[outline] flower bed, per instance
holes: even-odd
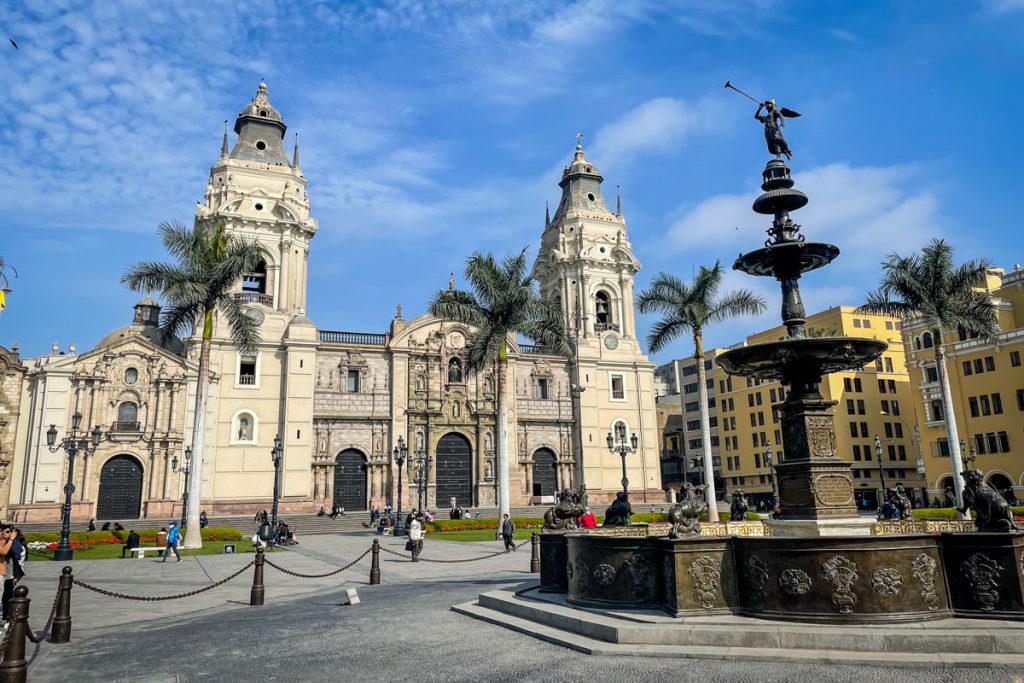
[[[914,519],[923,520],[947,520],[956,519],[957,517],[955,508],[950,507],[946,508],[921,508],[913,510],[913,515]],[[1020,521],[1024,521],[1024,506],[1017,506],[1010,508],[1015,520]]]
[[[96,531],[72,532],[69,537],[72,549],[78,549],[101,544],[125,544],[129,531],[123,531]],[[243,539],[244,535],[240,530],[229,527],[209,527],[201,531],[202,541],[238,541]],[[61,534],[54,532],[24,534],[30,549],[38,550],[53,550],[59,541]],[[138,531],[141,544],[155,544],[159,529],[143,529]]]

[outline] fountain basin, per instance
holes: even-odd
[[[779,272],[795,274],[808,272],[826,266],[839,255],[838,247],[825,243],[787,241],[769,245],[757,250],[739,256],[732,268],[757,276],[778,276]]]
[[[717,358],[718,364],[729,374],[748,376],[764,380],[787,380],[791,377],[813,375],[817,376],[859,368],[881,356],[887,347],[887,343],[877,340],[853,337],[826,337],[822,338],[789,338],[779,341],[741,347],[727,351]]]

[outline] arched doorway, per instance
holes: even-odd
[[[951,475],[945,475],[939,482],[939,486],[944,492],[944,496],[935,496],[933,493],[933,497],[938,497],[940,500],[940,507],[950,507],[955,506],[955,495],[954,482]]]
[[[1014,495],[1012,481],[1006,475],[997,472],[991,474],[988,478],[987,482],[990,486],[1001,494],[1005,500],[1012,503],[1015,498]]]
[[[122,454],[113,457],[106,461],[101,469],[99,490],[97,504],[96,517],[101,520],[138,519],[140,515],[143,480],[143,469],[141,463],[132,455]]]
[[[439,508],[449,506],[451,498],[455,498],[458,505],[473,506],[472,485],[472,451],[468,438],[456,433],[450,433],[443,436],[438,443],[436,454],[436,503]]]
[[[354,449],[345,449],[336,458],[335,464],[333,494],[333,505],[341,506],[348,510],[365,510],[367,506],[367,464],[365,456],[359,451]]]
[[[548,448],[540,448],[533,454],[532,489],[532,496],[550,496],[555,494],[558,485],[554,452]]]

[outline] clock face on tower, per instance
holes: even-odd
[[[614,334],[607,334],[604,338],[604,344],[608,350],[615,350],[618,345],[618,337]]]
[[[254,324],[258,326],[262,324],[265,320],[265,316],[263,312],[256,308],[249,308],[245,314]]]

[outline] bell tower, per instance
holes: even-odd
[[[583,480],[594,500],[613,500],[615,491],[621,490],[621,463],[618,455],[611,455],[606,445],[607,433],[623,427],[640,438],[637,452],[629,456],[626,461],[631,501],[662,500],[654,401],[653,364],[647,359],[637,339],[634,299],[634,278],[640,267],[629,241],[626,221],[622,215],[621,198],[617,196],[614,214],[602,194],[603,177],[595,164],[587,159],[579,135],[572,162],[564,168],[559,184],[562,194],[553,218],[547,212],[539,250],[533,271],[543,295],[558,301],[578,347],[573,374],[578,396],[576,439],[577,480]]]
[[[317,220],[310,215],[307,181],[300,166],[297,136],[289,163],[283,144],[287,127],[280,112],[271,104],[266,84],[261,79],[254,97],[238,114],[233,129],[237,136],[231,146],[226,122],[218,160],[212,166],[202,202],[196,205],[196,225],[223,225],[230,237],[257,242],[263,253],[262,262],[236,284],[235,300],[247,317],[259,326],[260,341],[254,353],[239,353],[232,342],[229,320],[219,310],[215,316],[211,356],[213,376],[210,392],[202,488],[203,497],[234,500],[265,499],[274,486],[274,466],[268,454],[279,434],[284,448],[279,482],[283,507],[309,496],[313,431],[312,416],[317,329],[306,316],[307,270],[310,242],[317,230]],[[193,338],[188,354],[197,355],[199,346]]]

